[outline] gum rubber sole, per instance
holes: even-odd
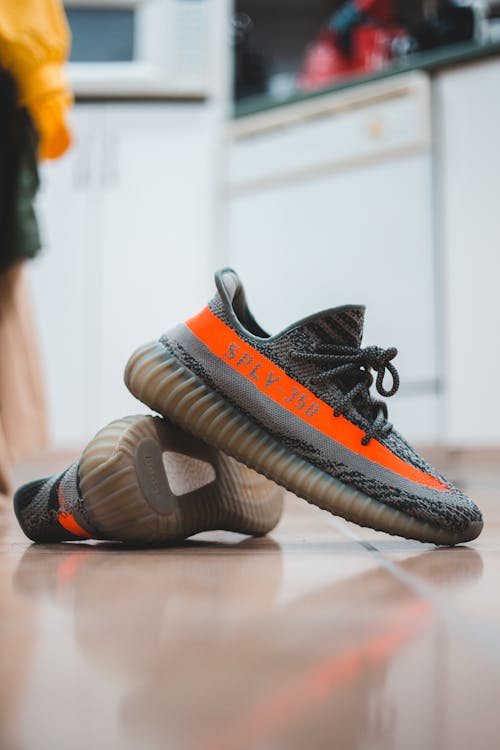
[[[155,411],[167,417],[188,431],[228,454],[311,503],[356,524],[406,538],[439,545],[454,545],[475,539],[481,531],[483,522],[472,522],[462,531],[439,528],[387,505],[338,480],[285,448],[280,442],[208,386],[175,358],[159,341],[141,346],[130,358],[125,369],[125,382],[131,393]]]
[[[160,417],[136,416],[117,420],[101,430],[84,450],[79,465],[80,489],[90,521],[103,538],[143,544],[166,543],[182,540],[201,531],[221,529],[254,535],[262,535],[272,530],[281,516],[283,497],[282,489],[232,458],[224,455]],[[181,492],[173,493],[180,480],[186,486]]]

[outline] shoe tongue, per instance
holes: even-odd
[[[353,347],[359,347],[362,341],[365,307],[360,305],[348,305],[325,311],[306,319],[295,328],[306,333],[309,338],[313,338],[316,345],[325,344],[323,345],[334,344]]]

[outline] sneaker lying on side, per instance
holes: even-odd
[[[87,446],[79,460],[59,475],[31,482],[19,488],[14,497],[14,506],[17,518],[25,534],[34,541],[47,543],[88,539],[116,540],[144,544],[158,544],[179,541],[199,532],[218,529],[259,536],[271,531],[280,519],[284,494],[282,489],[250,469],[186,433],[166,420],[149,416],[133,416],[117,420],[101,430]]]
[[[476,505],[419,456],[387,421],[387,405],[371,396],[372,371],[376,373],[376,390],[385,397],[395,394],[400,381],[392,362],[397,350],[361,346],[365,307],[347,306],[326,310],[294,323],[278,334],[268,335],[256,322],[248,308],[242,284],[234,271],[226,268],[215,275],[217,292],[205,310],[162,336],[160,340],[141,347],[130,357],[125,374],[126,385],[137,398],[185,429],[323,509],[367,527],[426,542],[451,545],[475,539],[482,529],[482,516]],[[383,388],[384,375],[393,377],[390,389]]]

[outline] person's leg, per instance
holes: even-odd
[[[25,277],[24,262],[17,262],[0,274],[0,479],[0,487],[6,492],[9,485],[10,467],[11,460],[23,458],[44,446],[46,438],[46,417],[42,375],[30,301]]]

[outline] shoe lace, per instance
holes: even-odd
[[[312,351],[301,351],[293,350],[289,353],[296,359],[316,364],[322,368],[308,378],[310,383],[339,380],[344,394],[335,404],[333,411],[334,416],[344,414],[348,407],[353,405],[354,399],[362,399],[367,408],[362,410],[368,415],[369,425],[360,443],[367,445],[373,437],[386,437],[394,427],[387,421],[388,413],[386,404],[381,400],[372,398],[369,390],[374,381],[372,370],[377,373],[375,383],[378,394],[387,398],[395,394],[399,387],[399,374],[391,362],[397,354],[397,348],[382,349],[376,346],[362,348],[338,345],[320,345]],[[392,385],[389,390],[385,389],[383,383],[386,372],[389,372],[392,378]]]

